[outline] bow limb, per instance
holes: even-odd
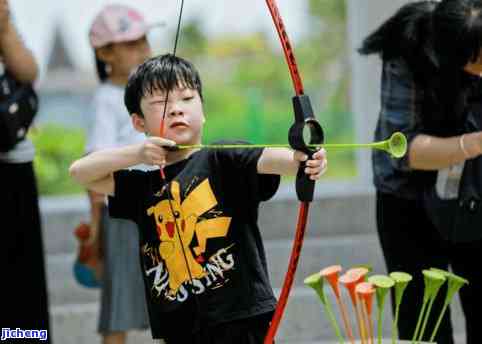
[[[311,135],[309,144],[322,144],[324,136],[322,128],[314,116],[309,98],[304,93],[304,89],[302,81],[297,65],[296,59],[281,16],[277,6],[275,0],[265,0],[267,4],[280,39],[295,91],[293,102],[295,116],[295,120],[289,132],[289,140],[290,144],[293,149],[302,151],[311,157],[315,150],[309,147],[305,142],[303,136],[304,129],[308,128]],[[296,231],[289,263],[276,309],[266,336],[263,344],[272,344],[284,312],[293,283],[301,252],[307,223],[310,203],[313,197],[315,182],[309,179],[304,172],[305,164],[301,163],[297,174],[296,185],[296,190],[298,198],[300,202]]]
[[[304,89],[301,77],[299,73],[295,56],[281,16],[277,6],[275,0],[266,0],[266,3],[270,12],[281,42],[290,73],[295,91],[296,95],[300,95],[304,94]]]

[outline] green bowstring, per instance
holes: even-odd
[[[394,158],[401,158],[406,155],[407,149],[407,140],[403,133],[398,132],[394,132],[388,140],[378,142],[366,143],[334,144],[307,144],[306,147],[316,149],[322,148],[331,149],[344,149],[367,148],[373,148],[382,150],[387,152]],[[172,148],[181,149],[203,149],[201,148],[213,149],[262,148],[291,148],[290,144],[196,144],[192,145],[177,145]]]
[[[177,145],[174,147],[181,149],[204,149],[202,148],[211,149],[230,149],[243,148],[241,149],[250,148],[291,148],[290,144],[196,144],[194,145]],[[369,143],[365,144],[321,144],[317,145],[313,144],[308,144],[307,147],[312,148],[326,148],[330,149],[335,148],[369,148],[377,146],[373,143]]]

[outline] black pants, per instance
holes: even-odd
[[[171,338],[164,338],[166,344],[263,344],[271,319],[272,313],[262,315],[253,317],[229,322],[210,327],[202,327],[201,331],[192,335],[180,334],[176,335]]]
[[[400,310],[399,333],[401,339],[412,339],[417,319],[422,303],[424,284],[421,270],[433,267],[446,269],[450,266],[453,272],[469,280],[470,284],[459,291],[466,324],[467,344],[482,344],[482,335],[478,328],[482,323],[482,273],[478,264],[482,255],[482,241],[455,244],[443,240],[428,218],[421,204],[417,201],[405,200],[389,194],[377,193],[377,223],[379,237],[388,271],[403,271],[413,275],[414,279],[407,287]],[[436,340],[437,344],[453,344],[453,333],[450,321],[449,311],[441,325]],[[440,292],[431,313],[432,315],[425,332],[425,339],[429,339],[441,309],[446,292],[445,286]]]
[[[0,186],[1,232],[0,267],[2,274],[2,284],[0,320],[0,328],[47,330],[49,340],[44,343],[51,343],[51,334],[49,326],[49,317],[43,246],[39,212],[37,191],[33,168],[31,163],[17,164],[10,164],[0,163]]]

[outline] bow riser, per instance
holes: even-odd
[[[308,146],[305,141],[305,129],[309,129],[309,145],[314,144],[318,145],[323,143],[324,139],[324,133],[314,114],[309,97],[305,95],[301,95],[293,97],[293,103],[295,118],[295,122],[291,127],[289,131],[289,142],[292,148],[307,154],[308,158],[312,159],[313,154],[318,150]],[[296,188],[298,199],[303,202],[312,202],[315,186],[315,181],[311,180],[308,175],[304,172],[306,166],[306,162],[301,162],[297,173]]]

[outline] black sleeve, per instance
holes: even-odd
[[[114,188],[115,186],[114,196],[110,196],[108,200],[109,215],[114,218],[119,218],[132,220],[136,222],[141,203],[145,196],[145,190],[147,189],[149,181],[149,176],[147,172],[138,170],[122,170],[114,173]]]
[[[236,180],[233,181],[238,183],[239,192],[244,193],[248,192],[252,200],[257,202],[266,201],[273,197],[279,187],[280,181],[280,175],[259,174],[257,170],[257,163],[263,151],[263,148],[242,148],[238,149],[230,149],[218,150],[217,153],[223,156],[224,167],[231,166],[228,168]],[[248,190],[244,190],[247,184]],[[237,143],[246,143],[244,142],[234,142]]]

